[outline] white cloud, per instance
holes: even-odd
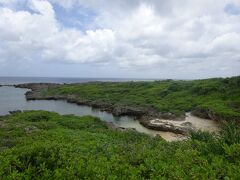
[[[35,12],[31,13],[27,11],[17,11],[6,8],[0,8],[0,29],[1,33],[0,35],[1,41],[0,43],[4,50],[1,54],[2,59],[8,60],[21,59],[30,59],[34,60],[38,59],[47,60],[80,63],[84,63],[104,61],[106,57],[110,56],[114,43],[114,32],[110,30],[104,29],[94,31],[90,30],[86,32],[81,32],[80,30],[61,27],[56,20],[54,11],[51,4],[47,1],[32,0],[28,2],[29,7]]]
[[[54,17],[55,13],[51,4],[47,1],[46,1],[33,0],[28,2],[28,6],[34,11],[37,13],[39,13],[43,15],[43,17],[44,17],[50,20],[54,20],[55,19]]]
[[[194,1],[186,0],[182,1],[172,0],[135,0],[131,1],[125,0],[108,1],[104,0],[97,1],[91,0],[65,0],[61,1],[51,0],[28,0],[26,9],[19,10],[16,7],[19,1],[15,0],[8,1],[4,0],[0,0],[0,44],[0,56],[6,61],[18,59],[29,60],[58,61],[68,63],[81,63],[110,64],[115,66],[131,68],[155,68],[163,71],[174,70],[182,71],[186,68],[189,74],[208,68],[214,68],[220,72],[233,71],[233,74],[240,73],[240,71],[236,72],[236,67],[240,67],[239,61],[240,57],[239,53],[240,49],[240,14],[232,13],[225,10],[229,3],[227,0],[198,0]],[[79,6],[85,7],[98,14],[93,22],[89,22],[94,29],[84,31],[74,28],[66,28],[63,23],[58,22],[53,7],[55,3],[69,10],[77,10]],[[239,0],[232,0],[231,3],[239,7]],[[31,12],[26,10],[30,8]],[[232,63],[226,63],[227,60]]]

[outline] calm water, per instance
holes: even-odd
[[[103,121],[112,122],[120,127],[130,128],[134,128],[138,131],[152,135],[160,134],[163,137],[168,137],[169,133],[150,130],[142,126],[139,122],[135,120],[131,117],[126,116],[120,117],[113,116],[111,113],[103,112],[97,109],[86,106],[81,106],[64,101],[44,100],[30,101],[26,101],[25,96],[27,89],[23,89],[11,87],[4,86],[0,88],[0,115],[6,115],[9,111],[18,110],[42,110],[53,111],[63,115],[64,114],[71,114],[83,116],[84,115],[90,115],[98,117]]]
[[[9,85],[27,83],[42,83],[40,82],[49,83],[79,83],[90,82],[99,81],[111,82],[115,82],[134,81],[153,81],[149,79],[134,79],[108,78],[60,78],[42,77],[0,77],[0,84],[5,85]]]

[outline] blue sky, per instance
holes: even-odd
[[[56,19],[65,27],[72,28],[76,28],[82,30],[80,31],[85,31],[93,27],[89,27],[89,26],[94,20],[97,16],[96,12],[92,11],[91,9],[85,8],[81,6],[74,7],[70,9],[67,9],[58,4],[54,4],[53,7],[56,15]]]
[[[89,0],[0,0],[0,76],[36,76],[67,77],[100,77],[145,78],[181,78],[186,79],[233,76],[240,75],[240,0],[199,0],[193,1],[185,0],[181,1],[175,0],[117,0],[113,1],[101,0],[97,1]]]
[[[224,8],[226,13],[232,15],[239,15],[240,13],[240,7],[238,3],[238,5],[233,3],[230,3],[226,4],[225,8]]]

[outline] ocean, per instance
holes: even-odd
[[[141,79],[115,78],[73,78],[55,77],[0,77],[0,85],[9,85],[27,83],[57,83],[61,84],[66,83],[68,84],[73,83],[78,83],[93,82],[97,81],[112,82],[117,82],[136,81],[154,81],[151,79]]]

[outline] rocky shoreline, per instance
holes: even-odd
[[[169,120],[156,118],[150,117],[143,117],[139,120],[140,122],[140,124],[149,129],[160,131],[168,132],[172,132],[178,134],[186,135],[191,131],[195,130],[195,129],[192,124],[193,123],[185,122],[183,121],[185,120],[177,121],[182,123],[176,123],[177,120]]]
[[[116,116],[124,116],[122,115],[132,116],[139,120],[140,124],[149,129],[159,131],[173,132],[173,133],[186,135],[190,131],[195,130],[190,124],[186,124],[182,123],[181,125],[176,125],[173,121],[184,121],[186,116],[177,116],[171,113],[163,113],[157,112],[153,110],[146,109],[134,107],[124,107],[110,104],[98,101],[88,100],[71,95],[57,96],[58,95],[50,96],[46,96],[43,92],[47,92],[48,88],[53,87],[61,86],[61,84],[45,83],[28,83],[26,84],[22,84],[14,85],[14,87],[19,88],[26,88],[32,90],[25,93],[26,99],[29,100],[65,100],[70,103],[74,103],[80,105],[85,105],[97,108],[103,111],[106,111]],[[158,122],[155,121],[157,118]]]
[[[58,96],[60,95],[49,96],[43,95],[48,89],[50,87],[54,87],[61,86],[61,84],[45,83],[26,83],[28,84],[24,84],[14,85],[14,87],[19,88],[24,88],[31,89],[31,91],[29,91],[25,94],[27,100],[65,100],[70,103],[74,103],[80,105],[85,105],[97,108],[101,109],[100,110],[109,112],[117,116],[122,116],[126,115],[131,116],[140,117],[144,116],[159,117],[166,119],[184,119],[184,116],[177,116],[171,113],[161,113],[154,110],[146,109],[138,107],[136,107],[124,106],[124,107],[103,102],[93,100],[89,100],[82,98],[77,97],[73,95],[68,95]]]

